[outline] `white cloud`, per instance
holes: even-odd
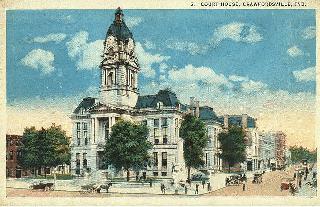
[[[236,42],[243,42],[252,44],[260,41],[263,39],[262,35],[258,32],[256,26],[238,22],[234,22],[226,25],[224,25],[215,29],[211,42],[215,45],[217,45],[222,41],[226,39],[228,39],[232,40]]]
[[[146,49],[155,49],[156,47],[154,43],[148,40],[145,40],[144,43],[145,44],[143,44]]]
[[[267,86],[266,84],[259,81],[248,80],[250,81],[245,81],[241,83],[242,90],[246,93],[256,92],[266,88]]]
[[[22,64],[33,69],[37,69],[41,71],[44,74],[49,74],[55,70],[54,66],[53,68],[54,54],[50,51],[48,51],[40,49],[35,49],[31,51],[21,60],[21,62]]]
[[[127,26],[132,29],[132,28],[137,26],[144,21],[143,20],[141,17],[126,17],[125,20],[124,20]]]
[[[68,55],[77,62],[77,69],[81,70],[82,69],[86,70],[97,69],[99,65],[102,60],[101,56],[103,52],[103,40],[97,40],[92,42],[88,42],[88,38],[89,36],[88,32],[84,31],[80,31],[72,37],[72,39],[66,43],[66,44],[68,51]]]
[[[302,38],[307,39],[312,39],[316,37],[316,27],[314,26],[311,26],[307,27],[303,30],[301,34]]]
[[[66,37],[67,35],[63,33],[53,33],[49,34],[45,36],[39,36],[34,38],[33,41],[33,42],[40,43],[55,42],[57,43],[63,41]]]
[[[295,57],[303,55],[303,53],[301,49],[300,50],[297,46],[293,46],[287,50],[288,55],[292,57]]]
[[[228,80],[227,79],[224,75],[220,74],[216,74],[214,70],[210,68],[206,67],[195,67],[192,65],[188,65],[184,67],[184,68],[176,70],[170,70],[168,73],[168,77],[173,81],[182,83],[187,82],[191,82],[202,81],[209,84],[221,85],[225,85],[229,84]]]
[[[204,54],[207,52],[208,48],[207,46],[202,45],[192,42],[185,41],[185,42],[174,41],[170,40],[172,41],[168,41],[167,46],[170,50],[171,49],[179,51],[185,51],[192,55],[200,54]]]
[[[155,76],[155,69],[151,67],[155,64],[159,64],[163,63],[169,59],[171,58],[168,56],[163,56],[159,54],[152,54],[148,52],[145,51],[141,43],[137,42],[136,44],[135,51],[141,67],[142,75],[144,75],[146,77],[151,78]]]
[[[294,76],[296,79],[296,81],[300,82],[315,81],[316,79],[316,68],[314,67],[311,67],[301,70],[294,71],[292,72]]]
[[[231,75],[227,78],[229,78],[229,80],[236,82],[248,81],[249,79],[250,78],[236,75]]]

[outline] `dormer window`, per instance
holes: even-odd
[[[164,108],[163,107],[163,103],[162,102],[158,102],[157,104],[157,108],[160,109]]]
[[[80,108],[80,113],[82,116],[85,112],[85,109],[84,108]]]

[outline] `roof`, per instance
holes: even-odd
[[[95,98],[89,97],[87,97],[83,99],[76,109],[75,109],[73,113],[78,114],[80,112],[81,108],[84,108],[86,110],[91,107],[95,104]]]
[[[242,115],[228,115],[228,123],[229,125],[233,125],[241,127],[242,125]],[[256,126],[255,119],[253,117],[249,116],[247,118],[247,127],[250,128],[255,128]],[[221,123],[225,122],[224,121],[224,117],[222,116],[218,118]]]
[[[202,106],[204,107],[199,107],[199,118],[202,120],[218,120],[218,118],[215,112],[214,112],[212,107],[206,106]]]
[[[153,95],[139,96],[136,104],[135,108],[156,108],[158,102],[162,102],[164,107],[175,107],[180,103],[178,99],[177,98],[175,93],[169,90],[160,90],[157,94]]]
[[[128,40],[129,38],[133,39],[133,36],[131,32],[123,20],[120,22],[116,22],[116,20],[114,20],[112,24],[110,26],[107,32],[107,37],[111,35],[115,37],[119,40]],[[123,13],[121,9],[119,8],[118,8],[115,13],[115,15],[121,15],[122,18],[123,14]]]

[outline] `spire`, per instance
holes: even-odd
[[[122,23],[122,19],[124,15],[123,12],[119,6],[115,12],[115,21],[117,24],[121,24]]]

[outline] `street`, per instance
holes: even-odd
[[[210,193],[202,190],[202,187],[199,188],[200,196],[292,196],[288,190],[280,190],[281,179],[293,177],[293,169],[286,171],[276,171],[268,172],[263,175],[263,182],[260,184],[252,184],[252,178],[248,178],[245,191],[244,192],[242,184],[233,186],[223,187],[219,189],[215,190]],[[145,188],[139,190],[131,189],[131,192],[121,190],[118,188],[111,188],[110,193],[87,193],[76,191],[70,191],[58,190],[52,191],[32,190],[24,188],[17,188],[7,187],[7,197],[13,197],[17,196],[22,197],[75,197],[106,197],[113,196],[117,197],[122,196],[135,196],[139,197],[146,196],[165,196],[160,194],[158,187],[145,189],[149,191],[142,190]],[[179,196],[197,196],[199,195],[194,195],[193,191],[191,191],[186,195],[179,191]],[[310,196],[315,195],[315,192],[311,193],[306,193]],[[301,191],[306,188],[304,182]],[[173,193],[168,192],[167,196],[168,194],[173,195]],[[297,196],[300,194],[298,192]]]

